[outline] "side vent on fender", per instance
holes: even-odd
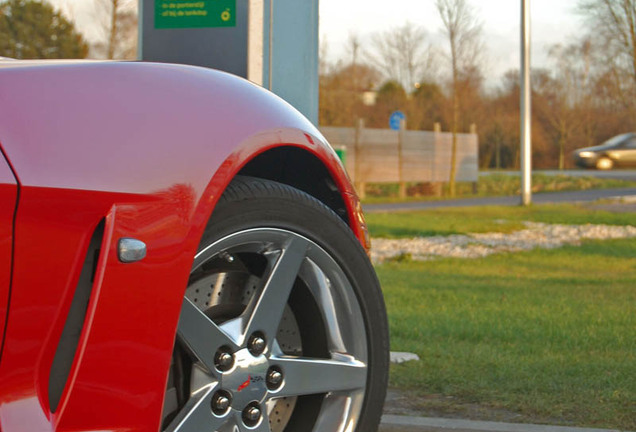
[[[88,306],[92,291],[94,278],[104,233],[104,221],[102,220],[98,225],[93,233],[72,301],[53,361],[49,378],[49,402],[51,413],[56,411],[69,376],[86,316]]]

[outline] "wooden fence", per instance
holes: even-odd
[[[381,183],[385,182],[400,183],[402,195],[405,182],[415,182],[440,184],[448,182],[450,177],[452,133],[438,132],[378,129],[365,128],[361,124],[356,128],[322,127],[321,131],[334,148],[345,150],[345,165],[360,194],[364,196],[364,187],[366,183]],[[475,133],[470,134],[458,134],[457,161],[457,182],[478,182],[478,139]]]

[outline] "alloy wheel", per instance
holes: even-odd
[[[354,430],[364,401],[368,361],[366,331],[356,294],[346,273],[328,252],[313,241],[290,230],[274,228],[259,228],[240,231],[213,242],[196,255],[188,287],[183,301],[164,412],[165,432],[214,431],[240,431],[281,432],[287,428],[294,429],[339,431]]]

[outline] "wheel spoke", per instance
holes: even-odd
[[[354,428],[349,428],[343,427],[348,419],[351,406],[351,398],[347,396],[337,395],[328,395],[323,401],[320,413],[314,426],[313,432],[330,432],[336,430],[351,430]]]
[[[332,360],[324,359],[294,358],[272,358],[270,362],[282,368],[284,379],[281,389],[271,393],[271,397],[282,397],[306,395],[333,392],[350,391],[365,388],[367,376],[367,368],[365,364],[355,360],[348,356],[337,356],[341,358]]]
[[[211,407],[211,400],[213,392],[216,386],[211,385],[202,389],[197,393],[191,396],[187,402],[164,432],[198,432],[202,430],[216,430],[222,426],[227,420],[227,416],[223,417],[218,417],[213,414]]]
[[[188,299],[184,298],[177,332],[180,339],[206,367],[211,372],[215,371],[214,357],[218,349],[224,346],[228,348],[233,352],[239,349],[236,343]]]
[[[341,330],[337,323],[339,322],[338,315],[337,306],[329,287],[330,282],[321,268],[311,261],[306,261],[300,271],[300,275],[307,284],[318,304],[324,319],[330,351],[345,352],[346,348],[342,335]],[[329,262],[334,267],[335,263]],[[343,302],[340,301],[341,307]]]
[[[295,236],[290,238],[288,242],[283,248],[268,276],[259,298],[249,319],[245,332],[246,337],[256,332],[262,332],[266,337],[268,347],[270,349],[280,323],[287,300],[296,279],[301,265],[306,255],[308,244],[306,240],[300,237]]]

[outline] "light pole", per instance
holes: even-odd
[[[532,196],[532,180],[531,176],[532,172],[531,131],[531,93],[530,48],[531,44],[530,33],[530,0],[521,0],[521,81],[520,85],[521,91],[521,196],[521,204],[525,206],[531,204]]]

